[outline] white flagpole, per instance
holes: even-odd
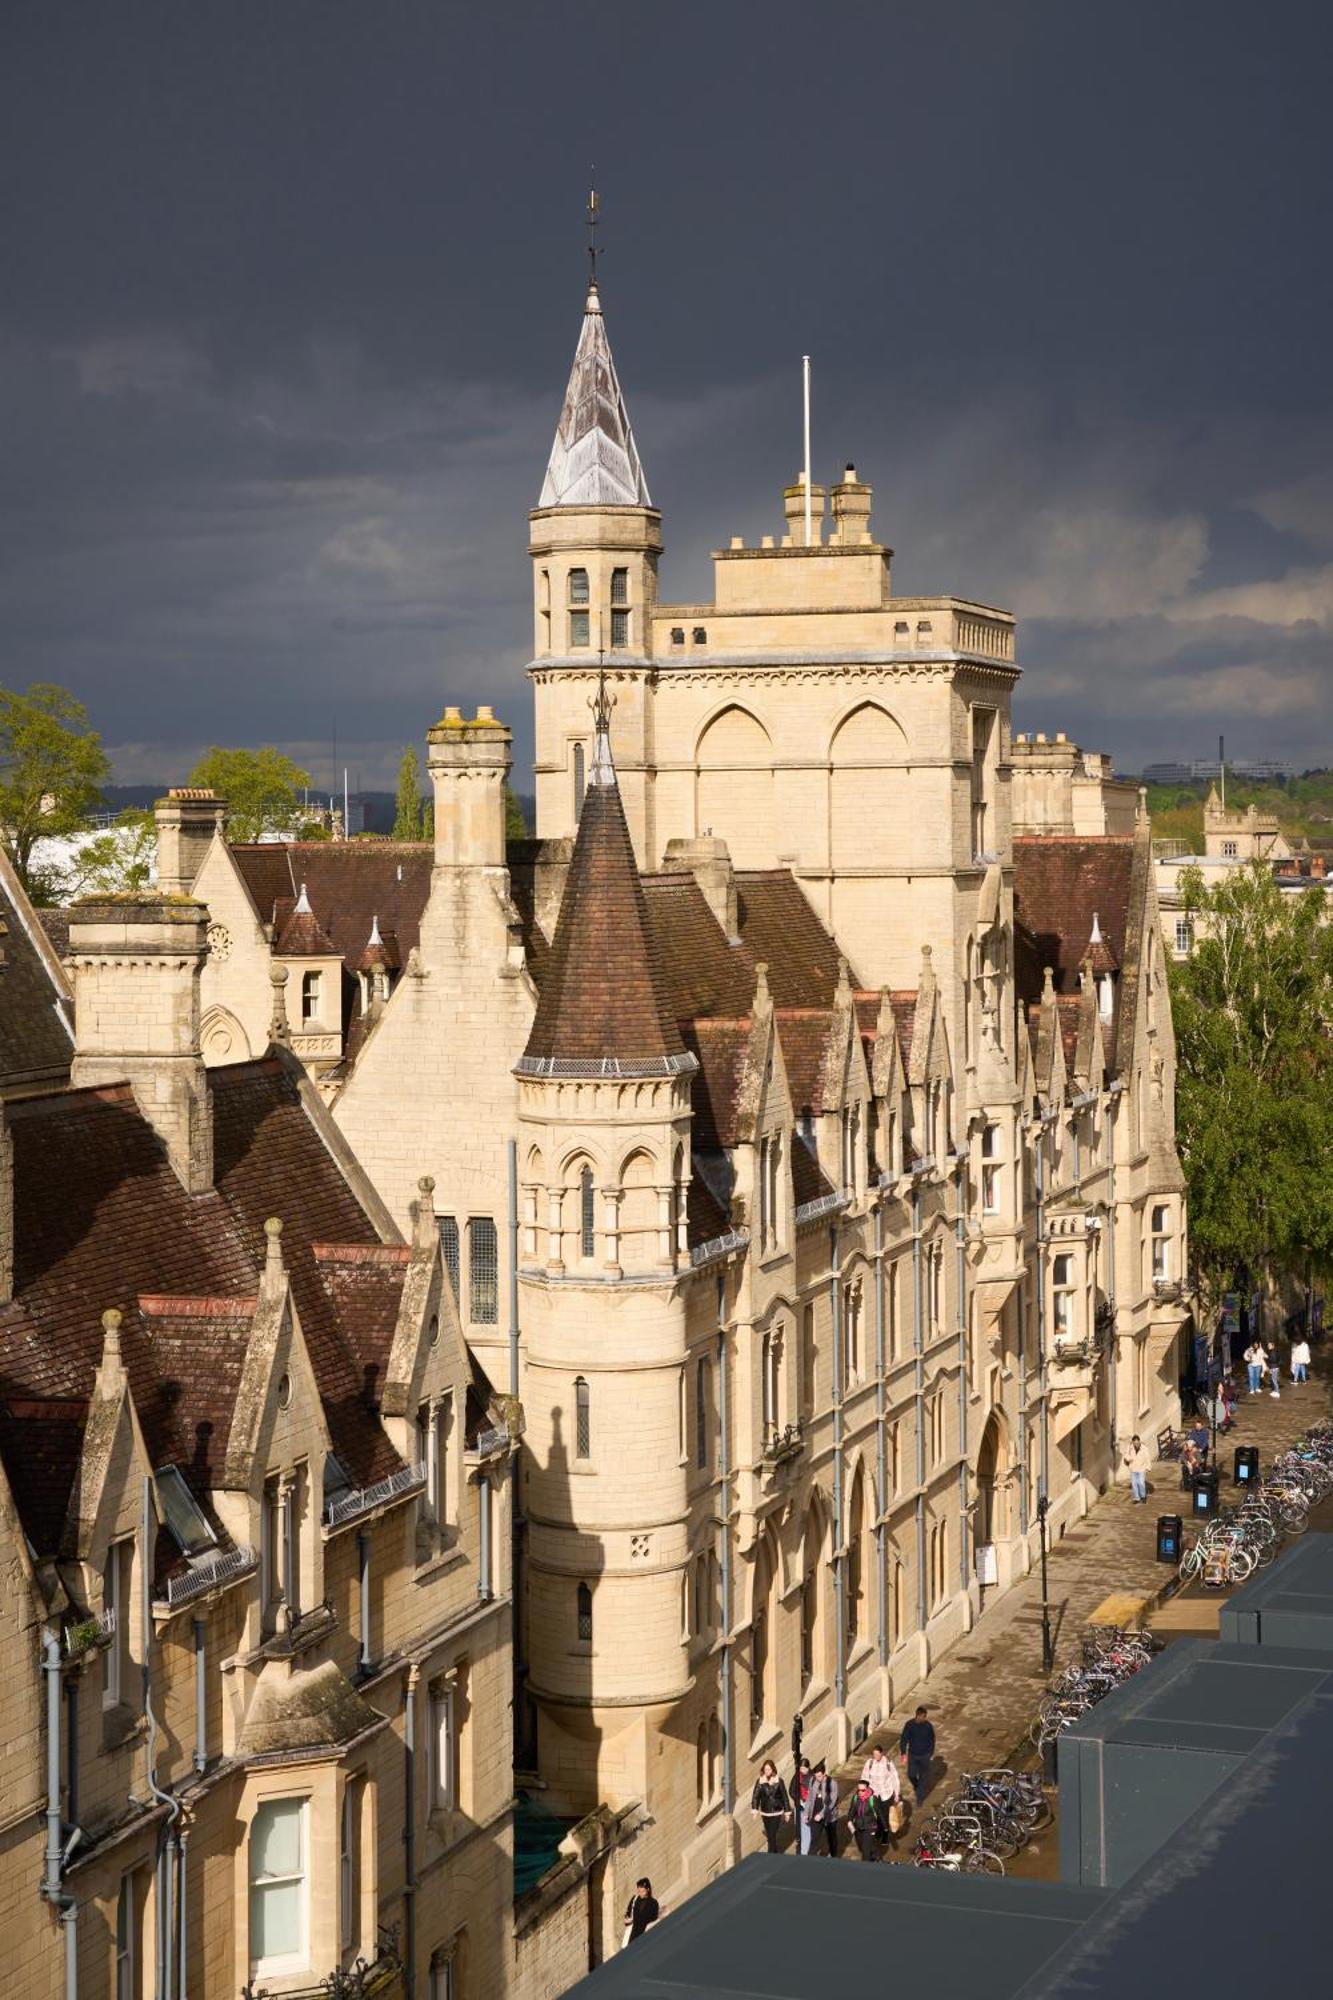
[[[803,401],[805,540],[806,547],[812,544],[811,458],[810,433],[810,356],[805,354],[802,358],[803,368]]]

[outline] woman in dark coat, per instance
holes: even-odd
[[[769,1853],[778,1851],[780,1833],[783,1821],[791,1817],[791,1803],[789,1793],[772,1760],[766,1759],[761,1766],[752,1794],[751,1807],[752,1815],[762,1820]]]

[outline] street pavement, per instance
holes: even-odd
[[[905,1693],[891,1725],[875,1732],[855,1757],[837,1771],[841,1802],[847,1801],[871,1745],[878,1740],[895,1755],[899,1729],[920,1702],[927,1705],[936,1730],[937,1754],[931,1792],[897,1843],[896,1861],[909,1859],[916,1830],[963,1772],[1036,1760],[1027,1735],[1043,1689],[1040,1566],[1035,1564],[1030,1574],[985,1608],[971,1632],[915,1687]],[[1056,1673],[1075,1657],[1091,1616],[1113,1592],[1145,1597],[1160,1592],[1172,1573],[1156,1560],[1156,1522],[1160,1513],[1184,1514],[1189,1535],[1187,1495],[1181,1491],[1179,1465],[1164,1461],[1150,1475],[1148,1502],[1134,1505],[1127,1484],[1114,1487],[1052,1547],[1047,1561]],[[1330,1416],[1333,1357],[1316,1348],[1311,1381],[1298,1388],[1283,1378],[1280,1398],[1242,1396],[1232,1432],[1217,1439],[1222,1495],[1228,1495],[1234,1446],[1258,1445],[1261,1471],[1311,1423]],[[1056,1838],[1051,1830],[1018,1873],[1052,1873]],[[1226,1593],[1206,1593],[1214,1602]],[[844,1837],[844,1850],[857,1851]]]

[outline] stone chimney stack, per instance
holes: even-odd
[[[735,941],[739,936],[737,897],[734,869],[726,842],[720,837],[707,834],[691,838],[675,837],[668,842],[663,862],[663,872],[691,872],[727,940]]]
[[[842,481],[833,487],[831,497],[832,539],[835,544],[861,546],[871,543],[870,524],[872,490],[869,485],[858,480],[855,467],[848,462]]]
[[[141,1111],[161,1136],[175,1171],[189,1193],[202,1192],[214,1184],[211,1106],[200,1046],[200,981],[206,950],[207,906],[164,894],[84,899],[70,911],[68,963],[75,994],[75,1051],[70,1079],[76,1087],[128,1081]]]
[[[505,785],[511,765],[511,733],[488,706],[479,706],[475,719],[466,720],[459,709],[451,706],[428,734],[428,769],[434,791],[434,859],[436,868],[503,868],[505,864]]]
[[[157,887],[163,895],[190,896],[205,857],[216,833],[226,821],[226,802],[207,790],[174,787],[155,806],[157,841]]]
[[[805,484],[802,476],[798,474],[796,481],[784,491],[784,510],[787,538],[792,546],[805,546]],[[811,505],[811,545],[819,545],[822,541],[826,494],[824,487],[812,483],[810,491]]]

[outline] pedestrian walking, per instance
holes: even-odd
[[[807,1806],[811,1784],[811,1767],[809,1757],[802,1756],[799,1760],[792,1795],[798,1834],[798,1850],[801,1855],[807,1855],[811,1852],[812,1830],[807,1811]]]
[[[1245,1351],[1244,1357],[1247,1365],[1250,1394],[1255,1395],[1260,1393],[1265,1362],[1264,1346],[1256,1337]]]
[[[812,1836],[809,1852],[817,1852],[819,1839],[822,1835],[829,1857],[838,1858],[838,1787],[836,1779],[827,1771],[824,1761],[820,1760],[812,1772],[805,1810]]]
[[[1305,1384],[1308,1378],[1307,1372],[1311,1357],[1309,1341],[1303,1333],[1292,1341],[1290,1350],[1291,1378],[1294,1384]]]
[[[873,1862],[877,1860],[876,1843],[879,1825],[878,1806],[867,1781],[860,1780],[849,1806],[848,1822],[853,1832],[862,1861]]]
[[[622,1948],[644,1934],[649,1926],[659,1918],[660,1906],[653,1894],[650,1879],[645,1877],[638,1880],[635,1891],[626,1908],[622,1941]]]
[[[1236,1398],[1236,1388],[1231,1375],[1227,1374],[1223,1379],[1221,1386],[1225,1415],[1224,1429],[1228,1431],[1233,1427]]]
[[[863,1766],[860,1778],[869,1785],[877,1806],[880,1822],[880,1838],[886,1841],[890,1835],[890,1809],[901,1797],[901,1785],[897,1768],[882,1746],[877,1744],[872,1749]]]
[[[1280,1362],[1276,1343],[1270,1340],[1265,1345],[1265,1363],[1271,1382],[1270,1396],[1274,1399],[1280,1398]]]
[[[1151,1455],[1137,1433],[1131,1439],[1129,1449],[1125,1454],[1125,1463],[1130,1475],[1131,1499],[1133,1504],[1147,1503],[1147,1478],[1152,1462]]]
[[[783,1822],[792,1816],[792,1808],[789,1793],[772,1760],[764,1759],[752,1793],[751,1815],[762,1820],[768,1852],[778,1852],[779,1838]]]
[[[913,1718],[905,1724],[900,1736],[899,1750],[919,1808],[922,1804],[929,1785],[936,1742],[935,1729],[928,1719],[928,1711],[926,1705],[918,1705]]]

